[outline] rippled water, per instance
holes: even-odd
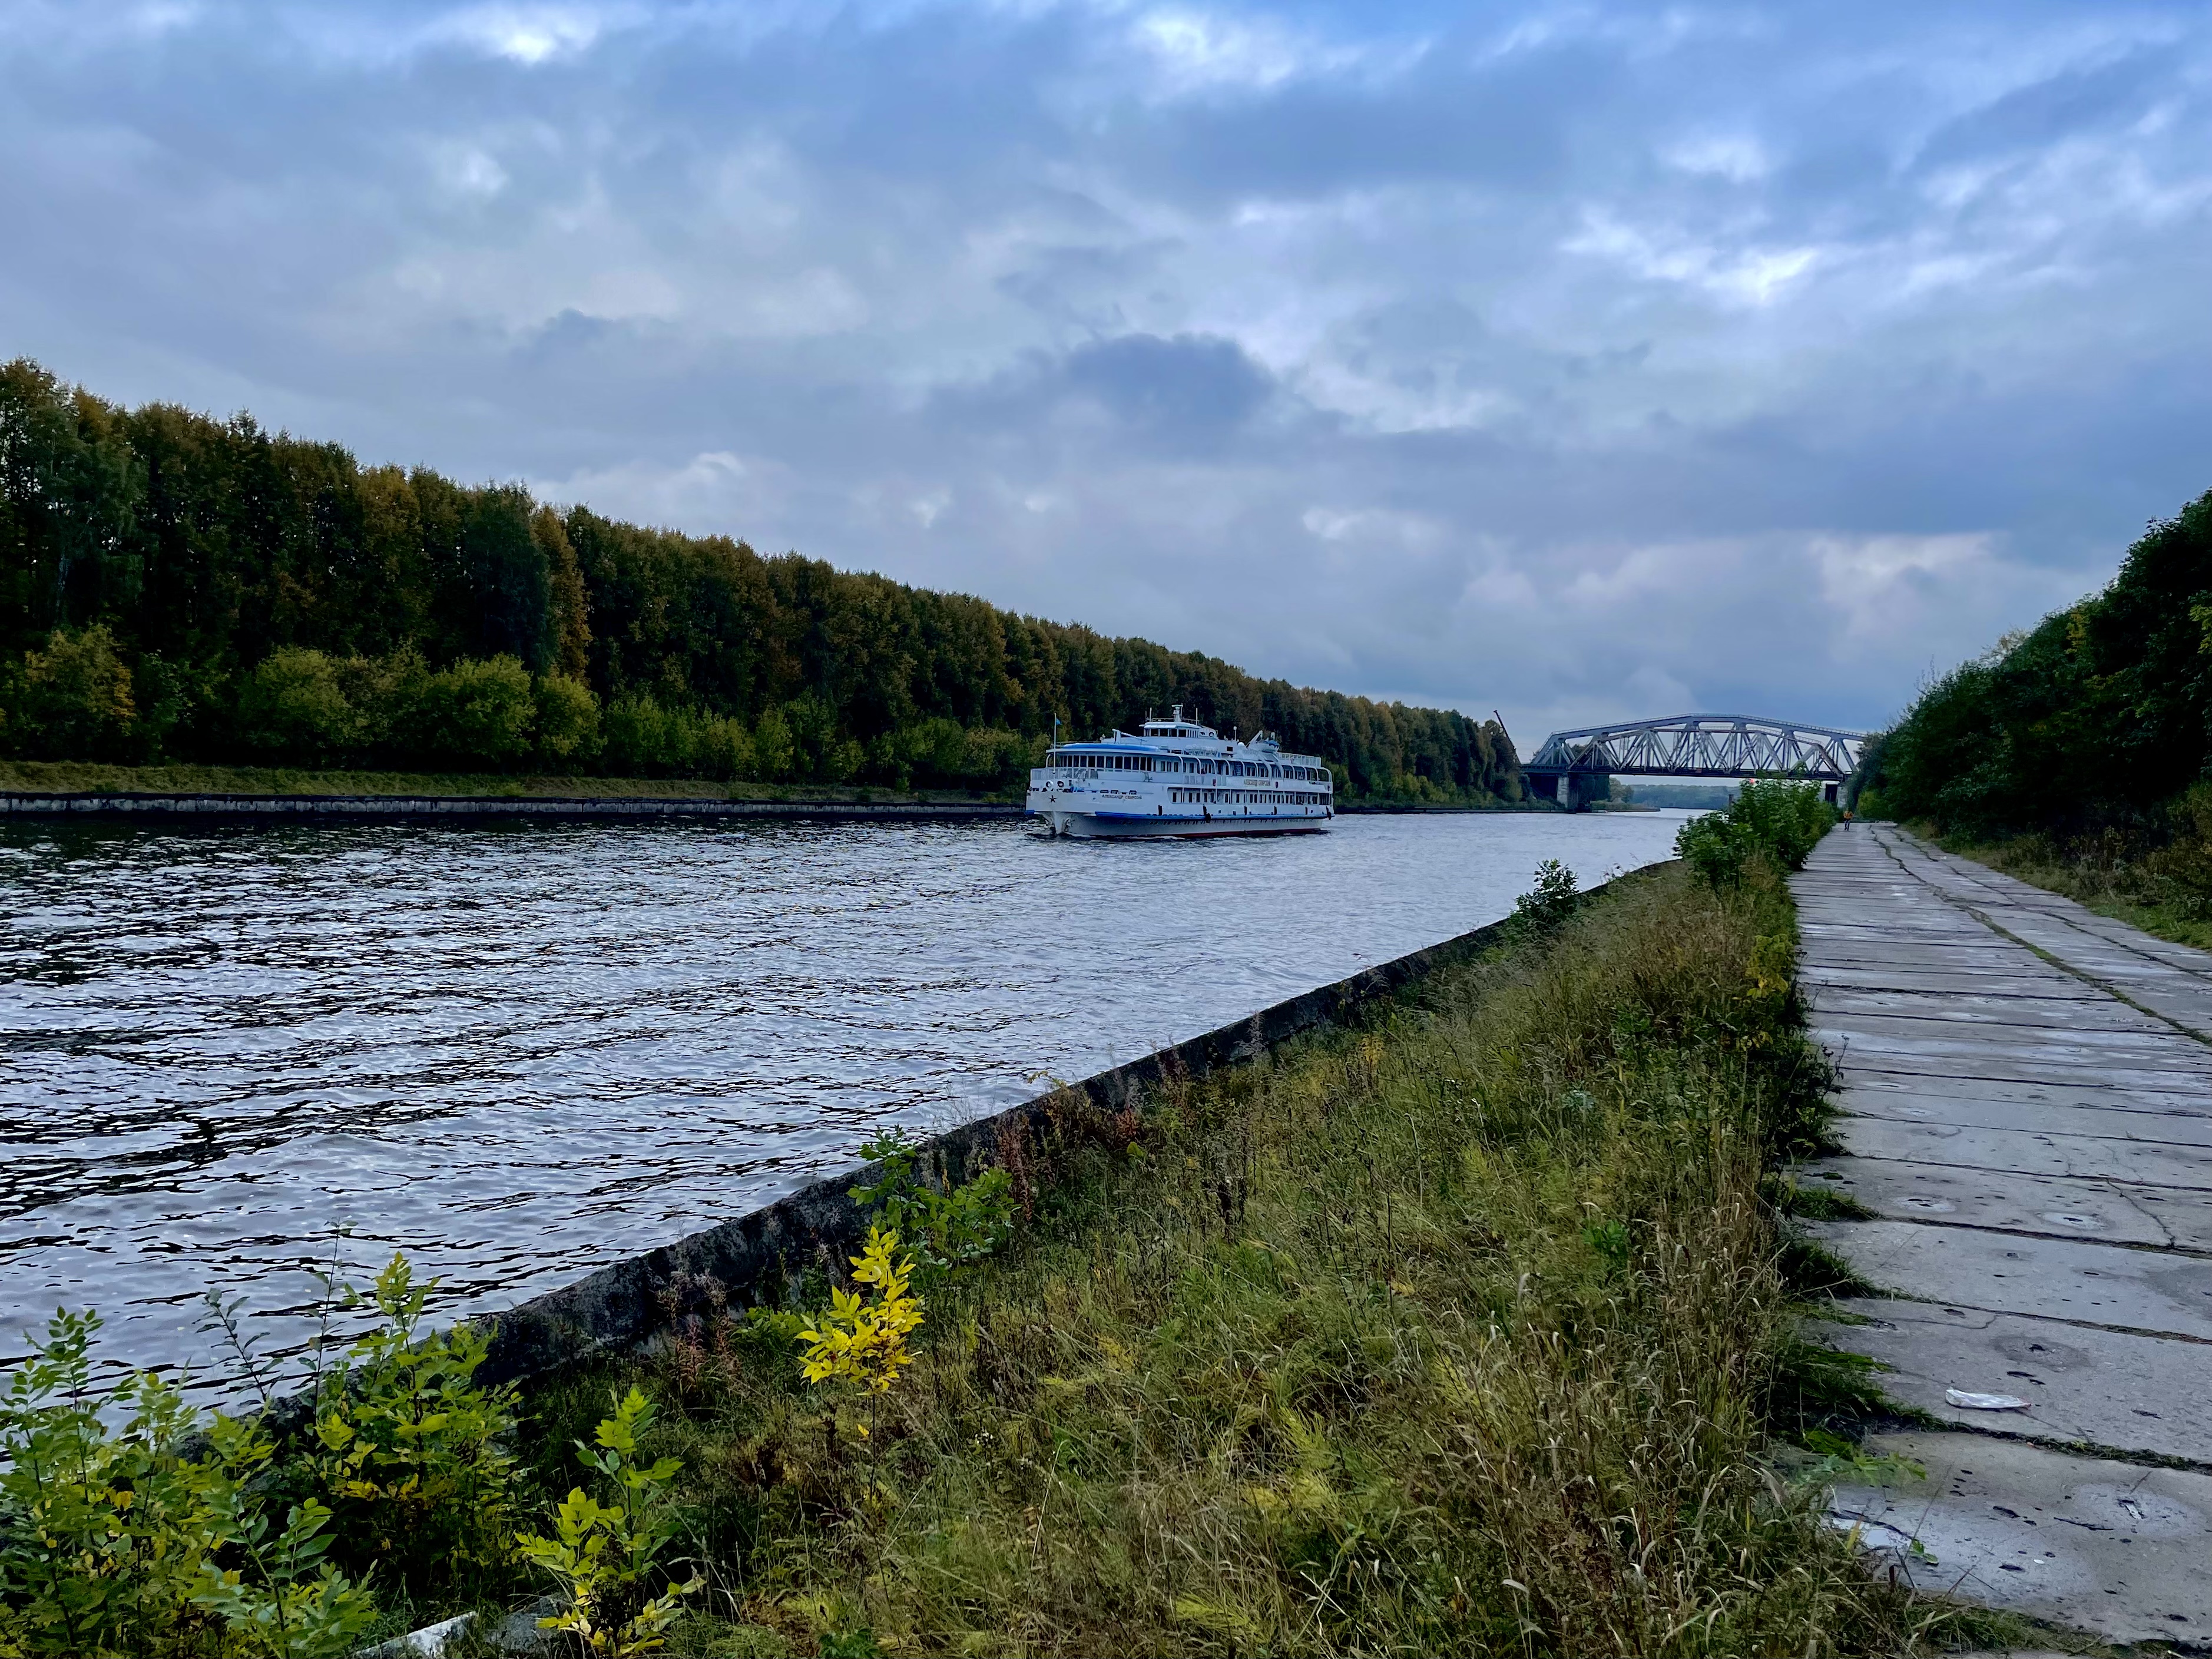
[[[1127,844],[1041,841],[1018,825],[592,824],[194,830],[10,825],[0,842],[0,1354],[60,1304],[102,1310],[110,1359],[213,1367],[214,1340],[196,1329],[206,1291],[241,1295],[276,1346],[298,1343],[316,1290],[307,1269],[333,1255],[356,1279],[398,1246],[446,1280],[441,1314],[501,1307],[754,1206],[802,1182],[888,1120],[932,1127],[1030,1097],[1041,1074],[1084,1075],[1508,913],[1539,859],[1559,856],[1589,880],[1666,856],[1680,817],[1674,815],[1355,817],[1315,837]]]

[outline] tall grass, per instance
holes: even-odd
[[[538,1432],[550,1468],[607,1394],[637,1381],[669,1403],[664,1449],[684,1460],[683,1517],[715,1613],[682,1637],[696,1652],[1237,1653],[1898,1653],[1941,1631],[1941,1615],[1868,1577],[1778,1469],[1777,1433],[1805,1407],[1776,1219],[1759,1198],[1763,1168],[1817,1138],[1824,1070],[1795,1027],[1787,896],[1766,866],[1718,892],[1676,869],[1636,879],[1515,954],[1439,975],[1361,1029],[1302,1041],[1243,1071],[1166,1093],[1139,1127],[1073,1113],[1022,1186],[1044,1194],[1018,1243],[967,1281],[933,1295],[914,1370],[860,1425],[807,1392],[770,1321],[711,1328],[544,1403]]]
[[[1958,834],[1941,835],[1929,824],[1917,825],[1945,848],[2166,939],[2212,950],[2212,782],[2199,784],[2166,806],[2147,826],[2112,827],[2068,836],[2039,831],[1993,840]]]

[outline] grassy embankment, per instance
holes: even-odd
[[[950,789],[895,790],[885,787],[733,783],[702,779],[361,770],[185,764],[132,766],[93,762],[0,760],[0,790],[59,793],[202,793],[612,799],[690,799],[825,801],[841,803],[923,802],[931,803],[1019,802],[1018,789],[989,793]]]
[[[1030,1227],[967,1281],[932,1292],[915,1368],[872,1407],[810,1390],[770,1333],[736,1327],[573,1382],[540,1404],[532,1457],[554,1485],[612,1389],[640,1385],[668,1408],[659,1449],[680,1458],[684,1530],[707,1581],[676,1650],[700,1653],[1905,1652],[1948,1617],[1866,1577],[1819,1515],[1793,1436],[1834,1404],[1840,1378],[1792,1340],[1796,1308],[1761,1172],[1818,1137],[1825,1073],[1794,1024],[1788,901],[1771,875],[1718,896],[1679,867],[1632,880],[1569,924],[1557,942],[1442,975],[1360,1029],[1303,1040],[1235,1074],[1170,1093],[1144,1123],[1066,1139]]]
[[[2042,833],[1999,839],[1945,833],[1923,822],[1909,827],[1946,849],[2048,890],[2074,899],[2095,912],[2165,939],[2212,951],[2212,902],[2207,902],[2212,870],[2212,787],[2199,791],[2205,832],[2179,837],[2147,855],[2136,854],[2109,838],[2083,838],[2069,844]],[[2191,861],[2194,879],[2185,884],[2171,872],[2185,860]]]
[[[731,1320],[537,1392],[514,1449],[451,1355],[427,1394],[397,1336],[326,1404],[319,1437],[295,1452],[240,1462],[232,1490],[323,1496],[335,1512],[330,1560],[379,1601],[385,1632],[468,1606],[512,1606],[549,1586],[516,1552],[515,1530],[538,1532],[540,1562],[564,1548],[554,1509],[573,1486],[619,1501],[624,1487],[579,1465],[580,1444],[630,1471],[630,1522],[567,1505],[575,1548],[649,1532],[632,1582],[603,1583],[591,1610],[613,1632],[652,1593],[696,1575],[669,1638],[674,1654],[1896,1653],[1990,1630],[1869,1576],[1820,1516],[1820,1484],[1856,1456],[1831,1431],[1866,1402],[1864,1374],[1795,1340],[1800,1302],[1771,1168],[1820,1138],[1826,1068],[1797,1027],[1787,890],[1757,859],[1743,879],[1714,887],[1681,866],[1632,878],[1574,912],[1553,888],[1510,950],[1436,975],[1349,1029],[1318,1034],[1115,1119],[1072,1103],[1000,1185],[1023,1218],[994,1252],[928,1285],[908,1367],[885,1392],[803,1381],[793,1322]],[[119,1650],[167,1654],[341,1652],[368,1615],[319,1590],[330,1643],[254,1645],[238,1595],[159,1577],[160,1550],[143,1550],[131,1607],[172,1607]],[[610,1452],[609,1400],[635,1388],[660,1406],[637,1457]],[[0,1633],[46,1653],[39,1607],[7,1599]],[[210,1561],[287,1582],[216,1528]],[[0,1551],[25,1548],[20,1522],[0,1500]],[[1728,836],[1712,831],[1692,856],[1724,866]],[[72,1544],[46,1570],[70,1583]]]

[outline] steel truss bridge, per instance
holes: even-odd
[[[1730,778],[1787,776],[1822,782],[1830,799],[1858,768],[1869,734],[1749,716],[1705,713],[1554,732],[1522,769],[1532,793],[1578,811],[1607,793],[1607,780],[1613,775]]]

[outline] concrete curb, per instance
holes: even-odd
[[[865,1236],[861,1214],[847,1193],[877,1166],[858,1166],[812,1183],[763,1208],[595,1273],[483,1322],[497,1328],[480,1376],[484,1382],[520,1382],[549,1375],[601,1352],[633,1350],[665,1332],[723,1311],[769,1301],[811,1267],[836,1273]],[[1249,1060],[1291,1036],[1328,1025],[1445,966],[1469,959],[1504,942],[1509,923],[1504,920],[1382,963],[1257,1012],[1243,1018],[925,1141],[923,1164],[940,1179],[956,1182],[1015,1158],[1044,1167],[1055,1137],[1087,1135],[1172,1079],[1190,1081]]]
[[[477,797],[113,793],[52,793],[0,791],[0,817],[135,817],[258,820],[291,819],[380,820],[433,818],[660,819],[782,818],[963,822],[1020,818],[1024,807],[997,803],[892,803],[732,800],[708,798]]]

